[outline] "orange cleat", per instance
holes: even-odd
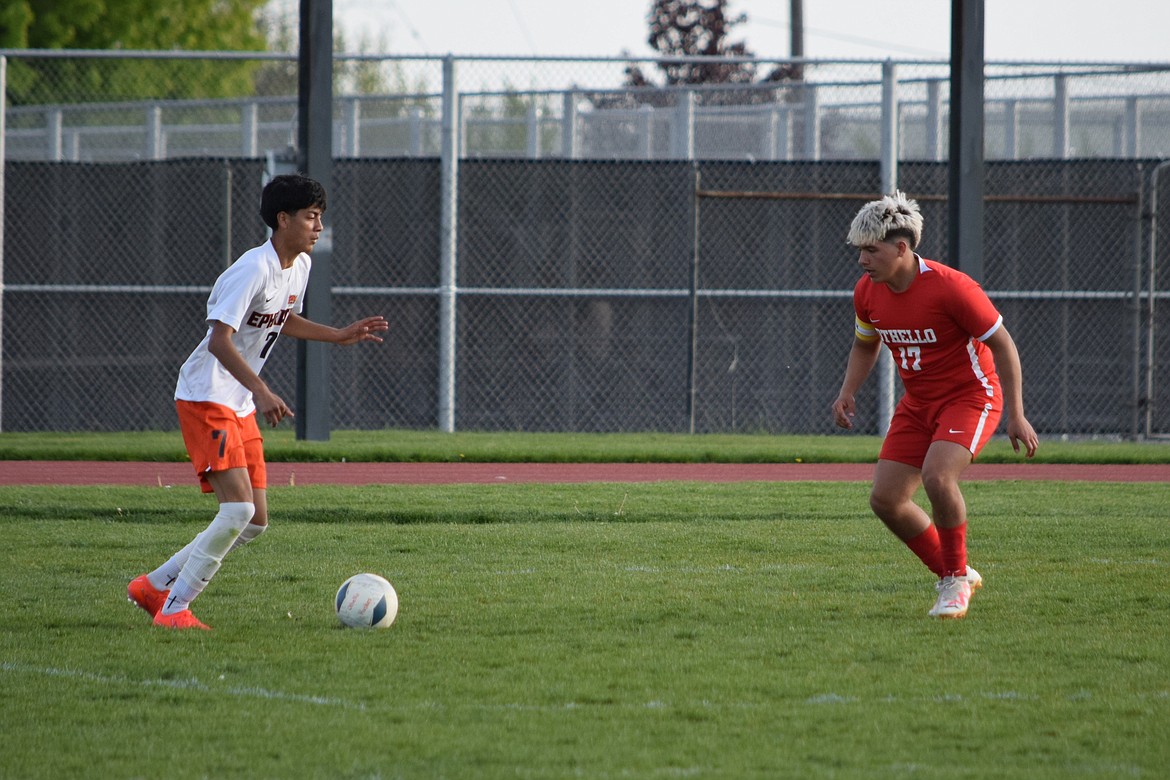
[[[134,579],[129,583],[127,591],[129,601],[138,606],[152,616],[157,615],[163,607],[169,591],[156,589],[145,574]]]
[[[210,627],[198,620],[188,608],[176,613],[167,615],[160,612],[155,615],[154,620],[155,625],[178,630],[192,629],[211,630]]]

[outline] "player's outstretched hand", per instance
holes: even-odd
[[[340,337],[336,343],[340,345],[350,345],[367,341],[382,343],[383,339],[379,334],[389,330],[388,323],[383,316],[378,315],[361,319],[340,330]]]
[[[1038,437],[1030,423],[1024,417],[1017,420],[1009,420],[1006,429],[1007,434],[1015,452],[1019,452],[1022,444],[1027,458],[1032,458],[1035,454],[1039,445]]]

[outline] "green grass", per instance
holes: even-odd
[[[289,425],[266,432],[266,457],[271,461],[456,462],[734,462],[757,463],[786,462],[874,462],[880,447],[880,438],[843,433],[832,436],[786,436],[713,434],[695,435],[654,433],[614,434],[467,432],[448,434],[432,430],[335,431],[328,442],[297,441]],[[182,461],[187,457],[178,431],[161,432],[69,433],[0,433],[0,460],[117,460]],[[1035,461],[1054,463],[1170,463],[1170,447],[1167,443],[1044,439]],[[991,442],[979,458],[983,463],[1020,462],[1020,458],[1001,435]]]
[[[160,631],[124,599],[125,582],[188,541],[208,521],[214,503],[191,488],[0,488],[0,778],[339,778],[974,778],[1161,777],[1170,763],[1170,643],[1166,642],[1170,540],[1164,485],[976,483],[964,486],[971,513],[971,557],[987,581],[965,621],[941,622],[925,617],[934,597],[929,574],[868,514],[866,485],[849,483],[273,487],[273,531],[231,556],[196,608],[213,633]],[[332,593],[347,575],[364,570],[380,572],[397,584],[402,608],[393,628],[375,633],[340,629],[331,610]]]

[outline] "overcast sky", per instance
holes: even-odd
[[[352,51],[364,40],[363,51],[394,54],[577,55],[616,56],[625,53],[642,56],[654,55],[647,44],[649,0],[333,0],[335,24],[344,30]],[[986,0],[985,51],[987,60],[1026,60],[1170,62],[1170,1],[1154,0]],[[950,5],[948,0],[804,0],[805,56],[823,59],[945,59],[949,56]],[[790,53],[788,0],[731,0],[730,11],[747,14],[749,21],[733,29],[732,41],[743,40],[758,57],[787,57]],[[295,11],[298,0],[273,0]]]

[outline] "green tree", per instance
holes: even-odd
[[[257,25],[257,14],[268,0],[4,0],[0,14],[0,45],[10,48],[60,49],[234,50],[253,51],[262,47],[266,39]]]
[[[259,23],[261,10],[267,0],[0,0],[0,47],[38,49],[229,51],[262,51],[266,38]],[[68,59],[52,56],[47,50],[45,56],[13,58],[9,75],[8,98],[12,104],[64,103],[140,99],[161,99],[235,96],[249,93],[255,62],[233,61],[110,58],[92,59]]]

